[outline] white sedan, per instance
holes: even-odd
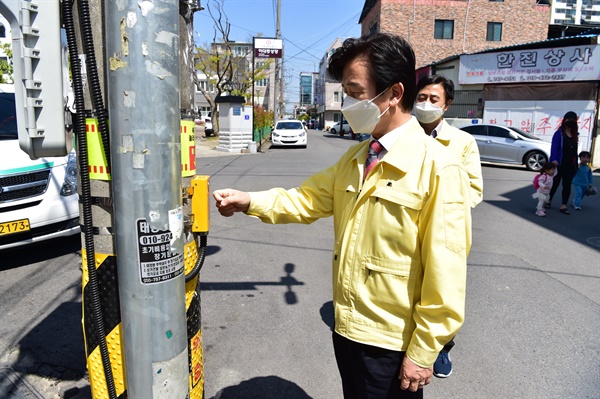
[[[307,132],[301,121],[297,120],[281,120],[276,123],[275,127],[272,131],[271,136],[272,146],[298,146],[306,148],[307,146]]]

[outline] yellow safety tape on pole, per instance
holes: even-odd
[[[112,255],[95,253],[95,263],[99,284],[103,287],[100,299],[101,309],[105,325],[106,337],[96,337],[92,314],[89,281],[89,275],[87,265],[87,254],[84,248],[82,254],[82,267],[83,271],[82,280],[82,321],[87,362],[92,398],[97,399],[109,398],[99,342],[100,339],[106,339],[116,393],[119,398],[126,397],[126,382],[124,358],[122,350],[121,318],[119,306],[116,257]]]
[[[195,136],[195,122],[192,120],[180,120],[181,155],[182,177],[188,177],[192,176],[196,173]]]
[[[88,151],[88,165],[89,178],[95,180],[103,180],[107,181],[111,180],[110,169],[106,159],[100,133],[98,130],[98,122],[97,118],[86,118],[86,135]]]

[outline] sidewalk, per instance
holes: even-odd
[[[241,155],[248,154],[245,152],[236,152],[220,151],[215,149],[219,143],[219,136],[205,137],[203,132],[197,132],[195,137],[196,151],[196,157],[211,157],[218,156],[237,155]],[[269,141],[263,140],[261,149],[264,153],[270,146],[271,142]]]

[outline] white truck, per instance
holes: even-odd
[[[79,233],[79,208],[77,190],[77,168],[75,150],[62,157],[48,157],[32,160],[25,152],[20,149],[17,130],[17,119],[14,91],[0,87],[0,251],[6,249],[58,237],[73,235]],[[56,129],[64,130],[64,126],[56,126]]]

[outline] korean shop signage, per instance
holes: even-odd
[[[254,56],[257,58],[282,58],[282,39],[264,38],[254,38]]]
[[[600,46],[596,44],[589,45],[508,51],[502,51],[491,53],[467,55],[460,55],[459,84],[509,83],[525,83],[595,80],[600,80]]]

